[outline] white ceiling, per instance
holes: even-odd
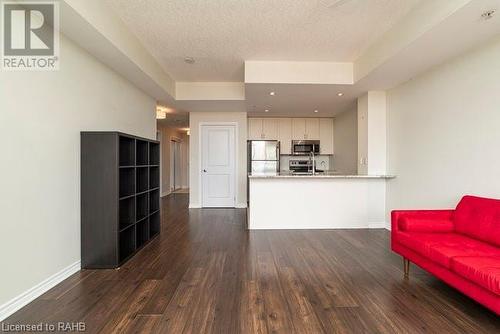
[[[421,0],[224,0],[198,1],[194,0],[106,0],[169,74],[177,81],[243,81],[244,60],[316,61],[352,62],[363,51],[389,29]],[[196,61],[193,65],[186,64],[183,59],[187,56],[194,57]]]

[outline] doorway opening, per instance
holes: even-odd
[[[182,166],[182,154],[181,147],[182,143],[177,139],[171,139],[170,144],[170,191],[175,192],[182,189],[182,177],[183,173]]]

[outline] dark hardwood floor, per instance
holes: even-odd
[[[187,209],[188,194],[173,194],[162,201],[163,216],[162,233],[119,270],[84,270],[72,276],[7,319],[5,323],[56,323],[62,321],[85,322],[88,333],[150,333],[434,333],[500,333],[500,319],[491,312],[428,274],[412,265],[409,280],[403,280],[402,259],[390,251],[388,230],[280,231],[246,231],[246,211],[242,209]]]

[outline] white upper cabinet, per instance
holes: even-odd
[[[292,126],[293,140],[320,140],[319,127],[319,118],[292,118]]]
[[[249,118],[248,121],[248,139],[251,140],[258,140],[262,139],[262,133],[263,135],[262,128],[262,119],[258,118]]]
[[[281,154],[291,154],[292,129],[292,119],[290,118],[282,118],[278,119],[278,129],[280,145],[280,150]]]
[[[305,139],[310,140],[320,140],[320,120],[316,118],[306,118],[306,129],[305,133],[306,137]]]
[[[262,122],[263,133],[264,137],[263,139],[270,140],[277,140],[279,139],[278,128],[278,119],[266,118],[264,118]]]
[[[325,155],[334,153],[334,145],[333,141],[334,121],[332,118],[248,118],[248,140],[280,140],[281,154],[291,154],[291,144],[292,140],[320,140],[321,151],[320,153]]]
[[[305,138],[306,130],[306,120],[303,118],[292,118],[292,139],[295,140],[303,140],[307,138]]]
[[[334,154],[334,120],[331,118],[321,118],[319,121],[319,128],[320,150],[320,154]]]
[[[248,118],[248,140],[278,140],[278,119],[264,118]]]

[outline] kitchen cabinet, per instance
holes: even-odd
[[[331,118],[321,118],[319,121],[319,128],[320,150],[321,148],[320,154],[334,154],[334,120]]]
[[[292,118],[292,130],[293,140],[320,140],[319,127],[319,118]]]
[[[268,118],[248,118],[248,140],[278,140],[278,119]]]
[[[281,154],[291,154],[292,129],[292,119],[290,118],[282,118],[278,119],[278,135],[279,133],[278,139],[280,142],[280,150]]]
[[[320,140],[320,119],[316,118],[306,118],[306,129],[305,133],[307,141],[308,140]]]
[[[248,118],[248,140],[280,140],[281,154],[291,154],[291,144],[292,140],[320,140],[321,150],[321,154],[329,155],[334,153],[334,122],[333,118]]]
[[[307,138],[305,138],[306,128],[306,122],[304,118],[292,118],[292,139],[295,140],[303,140]]]
[[[249,118],[248,121],[248,139],[251,140],[258,140],[262,139],[262,119],[256,118]]]
[[[279,135],[278,134],[278,119],[266,118],[265,117],[262,121],[262,132],[264,136],[263,140],[264,139],[269,140],[278,140]]]

